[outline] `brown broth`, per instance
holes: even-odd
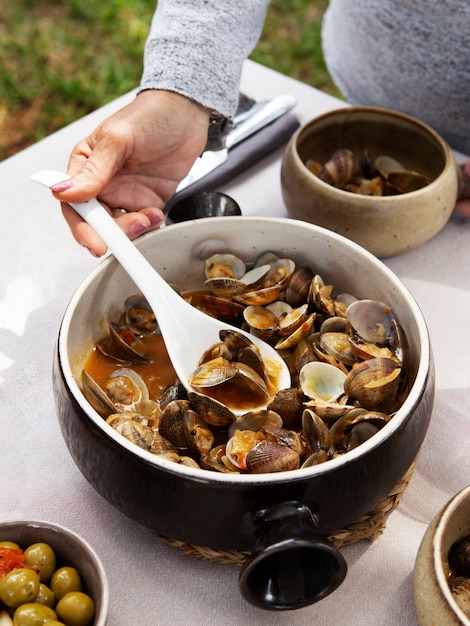
[[[149,356],[148,361],[140,363],[133,363],[129,367],[139,374],[145,382],[149,390],[149,395],[152,400],[158,399],[165,387],[171,383],[176,379],[176,374],[170,362],[162,336],[157,334],[152,334],[144,338],[141,342],[145,352]],[[112,372],[121,367],[127,367],[127,365],[121,365],[111,358],[104,355],[95,348],[86,361],[84,368],[87,372],[100,386],[104,386],[105,382]]]

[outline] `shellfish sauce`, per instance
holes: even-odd
[[[163,338],[160,334],[153,334],[145,337],[142,342],[145,352],[149,359],[145,362],[128,364],[122,363],[118,363],[113,359],[105,355],[95,348],[90,354],[85,363],[84,369],[101,386],[103,386],[108,377],[117,369],[121,367],[129,367],[142,377],[148,387],[150,399],[158,399],[164,389],[176,379],[176,374],[167,353]]]

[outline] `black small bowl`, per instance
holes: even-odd
[[[234,199],[224,193],[216,191],[206,191],[192,194],[182,198],[174,203],[169,210],[166,216],[165,221],[166,225],[197,219],[209,217],[234,216],[242,214],[240,207]]]

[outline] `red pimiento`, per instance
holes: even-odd
[[[16,549],[5,547],[0,547],[0,578],[10,571],[14,569],[19,568],[28,567],[25,563],[25,557],[24,552],[20,549]]]

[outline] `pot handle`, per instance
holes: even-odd
[[[315,603],[335,590],[344,580],[347,570],[346,562],[340,551],[317,532],[313,515],[308,507],[298,502],[284,502],[259,511],[255,518],[257,525],[257,540],[253,551],[242,567],[239,577],[239,586],[241,594],[248,602],[260,608],[272,610],[284,610],[295,609]]]

